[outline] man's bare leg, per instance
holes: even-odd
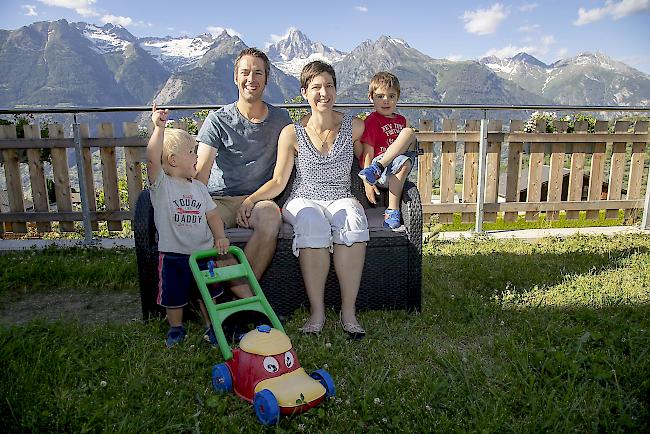
[[[280,229],[282,219],[279,207],[273,201],[261,201],[255,204],[249,219],[249,227],[254,230],[250,239],[246,245],[244,251],[254,273],[256,278],[259,280],[269,265],[274,255],[276,249],[278,233]]]

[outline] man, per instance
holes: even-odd
[[[228,228],[239,226],[252,229],[253,233],[244,250],[258,281],[271,261],[275,251],[281,220],[280,208],[272,201],[261,201],[247,214],[240,216],[238,211],[244,199],[271,178],[276,159],[278,138],[282,129],[291,122],[286,110],[274,107],[261,100],[269,77],[270,63],[266,55],[256,48],[247,48],[240,53],[235,62],[234,79],[239,91],[238,100],[210,113],[201,127],[197,138],[199,142],[196,178],[206,184],[217,206],[219,214]]]

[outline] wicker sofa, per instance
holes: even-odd
[[[403,226],[396,230],[390,230],[382,226],[387,195],[383,192],[379,202],[384,206],[373,207],[366,199],[362,182],[356,175],[360,169],[356,161],[352,168],[352,191],[365,208],[370,228],[370,240],[367,246],[366,257],[357,304],[359,310],[402,309],[417,312],[421,307],[422,245],[422,208],[418,188],[411,182],[406,182],[401,203]],[[292,227],[285,223],[278,236],[278,243],[272,262],[259,283],[274,310],[280,316],[290,316],[297,308],[308,305],[298,260],[292,253]],[[142,310],[144,319],[161,314],[161,309],[156,304],[158,281],[158,261],[157,237],[148,189],[140,194],[136,205],[134,219],[134,232]],[[326,282],[325,299],[327,307],[340,308],[340,292],[337,279],[332,265]],[[249,229],[227,229],[227,235],[233,244],[243,248],[250,235]],[[275,200],[281,207],[288,197],[293,180],[293,176],[284,193]]]

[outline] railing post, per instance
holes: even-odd
[[[84,242],[89,245],[92,241],[92,230],[90,218],[90,213],[88,196],[88,192],[86,184],[85,168],[84,168],[81,145],[81,138],[78,124],[76,114],[73,114],[73,132],[75,147],[75,152],[77,171],[80,193],[84,231]]]
[[[646,193],[645,191],[644,206],[643,215],[641,225],[641,229],[647,230],[650,229],[650,214],[649,216],[650,210],[650,174],[647,180]]]
[[[487,144],[488,121],[485,116],[480,122],[479,160],[477,198],[476,211],[475,232],[480,234],[483,230],[482,228],[483,222],[483,212],[485,196],[486,179],[486,166]]]

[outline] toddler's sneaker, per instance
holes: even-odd
[[[386,209],[384,216],[384,221],[383,226],[392,228],[390,229],[395,229],[401,226],[401,214],[399,210]]]
[[[175,327],[170,327],[169,331],[168,331],[165,343],[167,348],[171,348],[177,344],[183,342],[187,334],[184,326],[177,326]]]
[[[376,162],[372,162],[371,165],[364,169],[359,172],[358,176],[371,185],[374,185],[378,180],[380,178],[383,171],[381,167]]]
[[[203,339],[207,342],[214,348],[218,346],[218,342],[213,328],[211,324],[206,330],[204,333]]]

